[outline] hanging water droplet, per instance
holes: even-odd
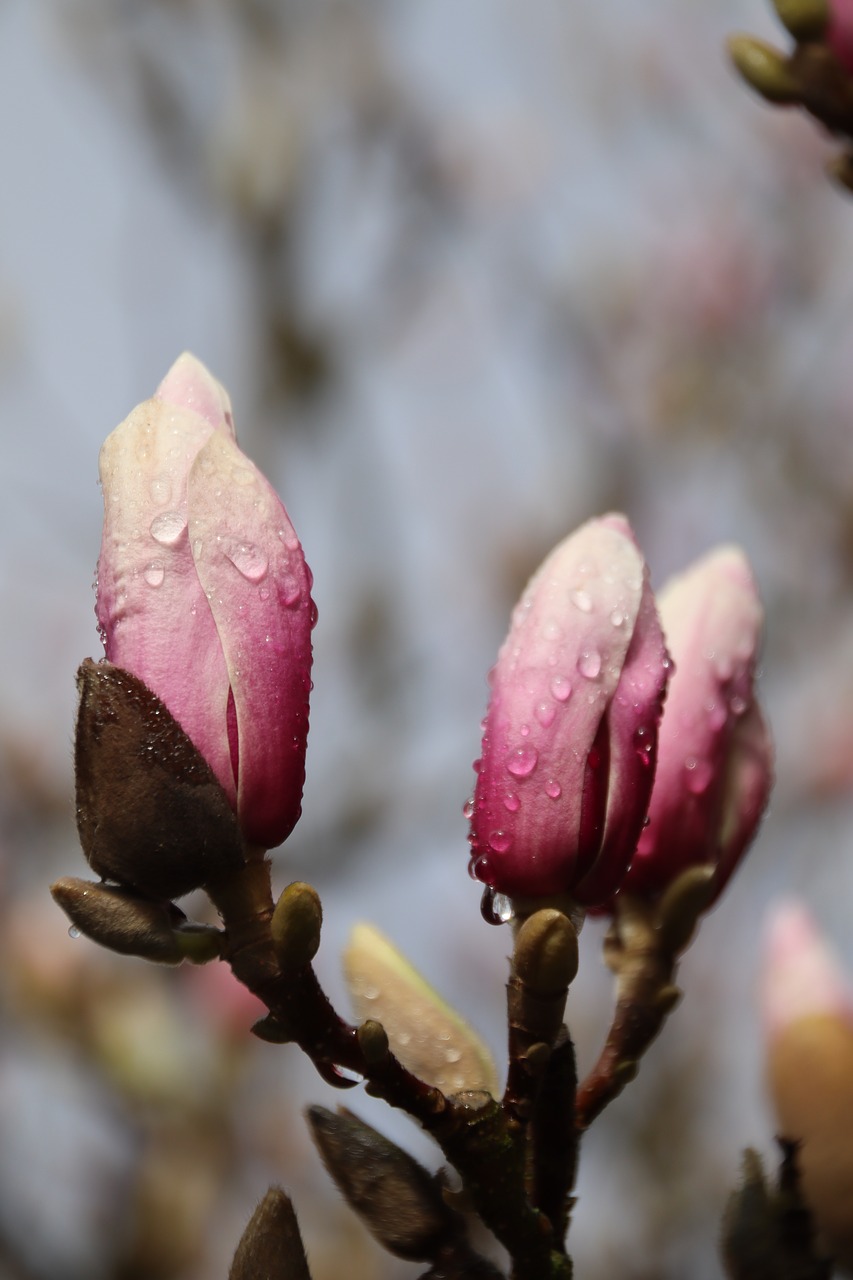
[[[489,859],[483,852],[473,852],[469,860],[468,869],[469,876],[473,879],[482,882],[489,873]]]
[[[582,589],[572,590],[571,597],[572,603],[582,612],[587,614],[591,612],[593,607],[592,599],[588,591]]]
[[[511,845],[512,841],[510,836],[504,830],[500,829],[490,833],[488,840],[489,847],[495,852],[501,854],[507,852]]]
[[[158,587],[163,583],[165,576],[165,568],[162,561],[151,561],[146,567],[143,573],[143,577],[148,584],[153,587]]]
[[[68,937],[75,940],[81,936],[80,931],[75,925],[71,925],[68,930]]]
[[[602,663],[602,659],[600,653],[594,649],[589,649],[582,652],[578,660],[577,667],[579,672],[584,678],[592,680],[597,678],[601,671]]]
[[[294,607],[300,601],[302,592],[300,584],[294,576],[289,575],[283,580],[281,600],[285,607],[290,608]]]
[[[167,511],[153,518],[149,528],[152,537],[161,545],[172,546],[176,544],[184,533],[187,524],[185,516],[175,511]]]
[[[562,793],[562,789],[559,783],[556,780],[552,779],[546,783],[545,790],[548,796],[553,799],[558,799]]]
[[[514,776],[521,778],[529,776],[535,768],[538,761],[538,752],[533,746],[520,746],[511,752],[506,764],[507,770]]]
[[[472,818],[474,811],[474,801],[473,797],[469,797],[462,806],[462,813],[466,820],[470,820]]]
[[[227,558],[244,578],[251,582],[256,583],[261,582],[268,572],[268,559],[265,553],[253,543],[240,543],[225,551]]]
[[[298,537],[293,529],[280,528],[278,531],[278,536],[287,550],[293,551],[297,550],[300,546]]]
[[[555,675],[550,682],[550,691],[552,695],[558,702],[565,703],[571,695],[572,689],[570,681],[563,675]]]
[[[487,886],[482,895],[480,907],[482,916],[487,923],[498,925],[510,921],[514,916],[514,910],[510,899],[505,895],[496,893],[491,887]]]

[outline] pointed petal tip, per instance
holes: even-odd
[[[790,899],[778,902],[770,911],[765,928],[764,957],[762,980],[762,1007],[768,1033],[772,1038],[798,1019],[819,1014],[833,1014],[853,1023],[853,991],[834,953],[824,940],[810,911],[799,901]]]
[[[221,428],[225,424],[233,434],[231,402],[226,390],[202,362],[189,351],[185,351],[175,361],[157,388],[154,398],[179,408],[190,410],[198,414],[216,428]]]

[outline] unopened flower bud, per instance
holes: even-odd
[[[51,894],[78,931],[103,946],[114,951],[168,964],[178,964],[184,958],[175,940],[175,926],[186,917],[175,907],[141,898],[126,889],[94,883],[68,876],[51,885]]]
[[[374,1129],[344,1109],[336,1114],[318,1106],[312,1106],[307,1113],[313,1136],[328,1170],[349,1203],[384,1247],[399,1258],[430,1260],[455,1229],[455,1216],[443,1199],[439,1186],[423,1167],[405,1152]]]
[[[311,1280],[297,1221],[291,1202],[280,1187],[271,1187],[253,1214],[242,1236],[229,1272],[228,1280],[283,1280]]]
[[[567,893],[584,906],[602,901],[617,889],[633,854],[650,798],[661,708],[669,665],[644,562],[624,517],[612,515],[588,522],[553,551],[531,580],[513,614],[510,630],[490,677],[492,687],[470,816],[473,874],[499,892],[516,898]]]
[[[516,940],[513,962],[514,972],[531,991],[543,994],[567,990],[576,975],[578,967],[578,943],[576,931],[571,921],[557,909],[543,909],[530,916],[520,928]]]
[[[648,815],[631,868],[623,881],[622,892],[646,897],[658,895],[687,868],[703,865],[715,867],[713,897],[718,896],[752,840],[766,806],[772,782],[772,744],[754,693],[754,676],[763,612],[748,564],[740,550],[729,546],[710,553],[666,586],[658,597],[661,619],[674,667],[660,730],[657,772]]]
[[[299,817],[304,774],[314,610],[310,595],[310,574],[291,522],[271,486],[236,444],[228,394],[198,360],[186,353],[172,367],[154,397],[136,408],[105,442],[99,458],[105,513],[98,577],[97,613],[108,661],[132,673],[161,700],[211,767],[236,813],[246,842],[268,848],[283,841]]]
[[[853,1267],[853,989],[805,909],[794,903],[778,908],[771,920],[766,943],[762,991],[769,1086],[781,1136],[801,1144],[798,1157],[804,1195],[830,1253],[844,1269]]]
[[[322,923],[322,905],[317,891],[310,885],[295,881],[284,889],[275,908],[271,922],[271,930],[273,941],[279,961],[285,970],[293,970],[310,964],[319,949]]]

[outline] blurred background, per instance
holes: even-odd
[[[718,1219],[745,1143],[772,1151],[756,996],[762,917],[775,897],[803,894],[853,970],[853,347],[853,205],[822,176],[830,145],[799,115],[769,110],[734,80],[721,47],[737,28],[784,41],[761,0],[464,0],[1,0],[0,5],[0,619],[0,1280],[222,1280],[247,1215],[272,1180],[293,1194],[315,1279],[402,1280],[420,1270],[382,1255],[338,1198],[307,1139],[300,1109],[338,1099],[293,1048],[263,1045],[246,1034],[256,1012],[217,968],[163,971],[72,939],[46,888],[60,874],[86,874],[73,823],[71,749],[76,664],[99,653],[91,583],[100,540],[99,443],[189,347],[230,388],[242,444],[282,493],[316,576],[315,684],[303,821],[275,861],[277,883],[309,878],[323,894],[327,922],[318,969],[337,1002],[346,1003],[337,957],[355,921],[370,918],[469,1016],[501,1061],[508,932],[481,922],[461,816],[487,693],[485,680],[523,582],[552,544],[589,516],[615,507],[629,514],[658,583],[715,542],[736,540],[750,555],[769,611],[762,694],[778,741],[778,787],[761,838],[681,967],[685,999],[633,1085],[596,1125],[585,1145],[572,1247],[583,1280],[718,1277]],[[608,1023],[610,982],[599,958],[602,927],[588,923],[570,1013],[582,1066],[591,1064]],[[346,1103],[435,1168],[438,1155],[412,1125],[353,1091]]]

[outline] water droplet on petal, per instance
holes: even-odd
[[[635,731],[633,740],[636,753],[644,765],[649,766],[651,759],[651,748],[652,750],[651,736],[645,727],[641,726]]]
[[[548,796],[553,799],[558,799],[562,793],[562,789],[559,783],[556,780],[552,779],[546,783],[545,790]]]
[[[536,719],[544,728],[548,728],[554,721],[556,714],[556,708],[551,704],[543,702],[537,705],[535,712]]]
[[[731,699],[729,704],[732,714],[739,717],[744,714],[747,708],[747,704],[746,699],[739,695],[735,694]]]
[[[602,663],[602,659],[600,653],[594,649],[589,649],[582,652],[578,660],[577,667],[579,672],[584,678],[592,680],[597,678],[601,671]]]
[[[713,769],[711,763],[706,760],[697,761],[694,757],[689,757],[685,763],[687,771],[686,784],[688,791],[695,795],[701,795],[709,788],[713,775]]]
[[[251,582],[256,583],[261,582],[268,572],[268,559],[265,553],[253,543],[238,543],[225,552],[227,558],[244,578]]]
[[[143,577],[148,584],[153,587],[158,587],[163,583],[165,576],[165,568],[163,562],[154,560],[150,562],[146,567],[143,573]]]
[[[500,829],[490,833],[488,840],[489,847],[495,852],[501,854],[507,852],[511,845],[512,841],[508,833]]]
[[[462,808],[462,813],[466,820],[470,820],[472,818],[474,811],[474,801],[473,797],[469,797],[465,802]]]
[[[270,595],[270,589],[266,586],[261,586],[258,592],[259,598],[263,601],[268,600]]]
[[[558,702],[565,703],[571,695],[572,687],[570,681],[563,675],[555,675],[550,682],[550,691],[552,695]]]
[[[517,812],[520,807],[520,801],[518,796],[513,792],[509,792],[504,796],[503,801],[504,807],[510,812]]]
[[[445,1057],[448,1064],[454,1064],[460,1062],[463,1053],[457,1048],[448,1048],[445,1053]]]
[[[589,593],[583,589],[576,589],[571,594],[571,599],[573,604],[581,611],[585,613],[591,613],[593,606],[592,598]]]
[[[620,609],[616,608],[611,611],[610,616],[610,622],[615,627],[621,627],[625,621],[625,614]]]
[[[538,761],[538,752],[533,746],[521,746],[511,752],[506,764],[507,770],[514,776],[521,778],[529,776],[535,768]]]
[[[173,511],[161,513],[152,520],[150,527],[151,536],[161,545],[172,546],[176,544],[184,533],[187,524],[186,519],[181,513]]]

